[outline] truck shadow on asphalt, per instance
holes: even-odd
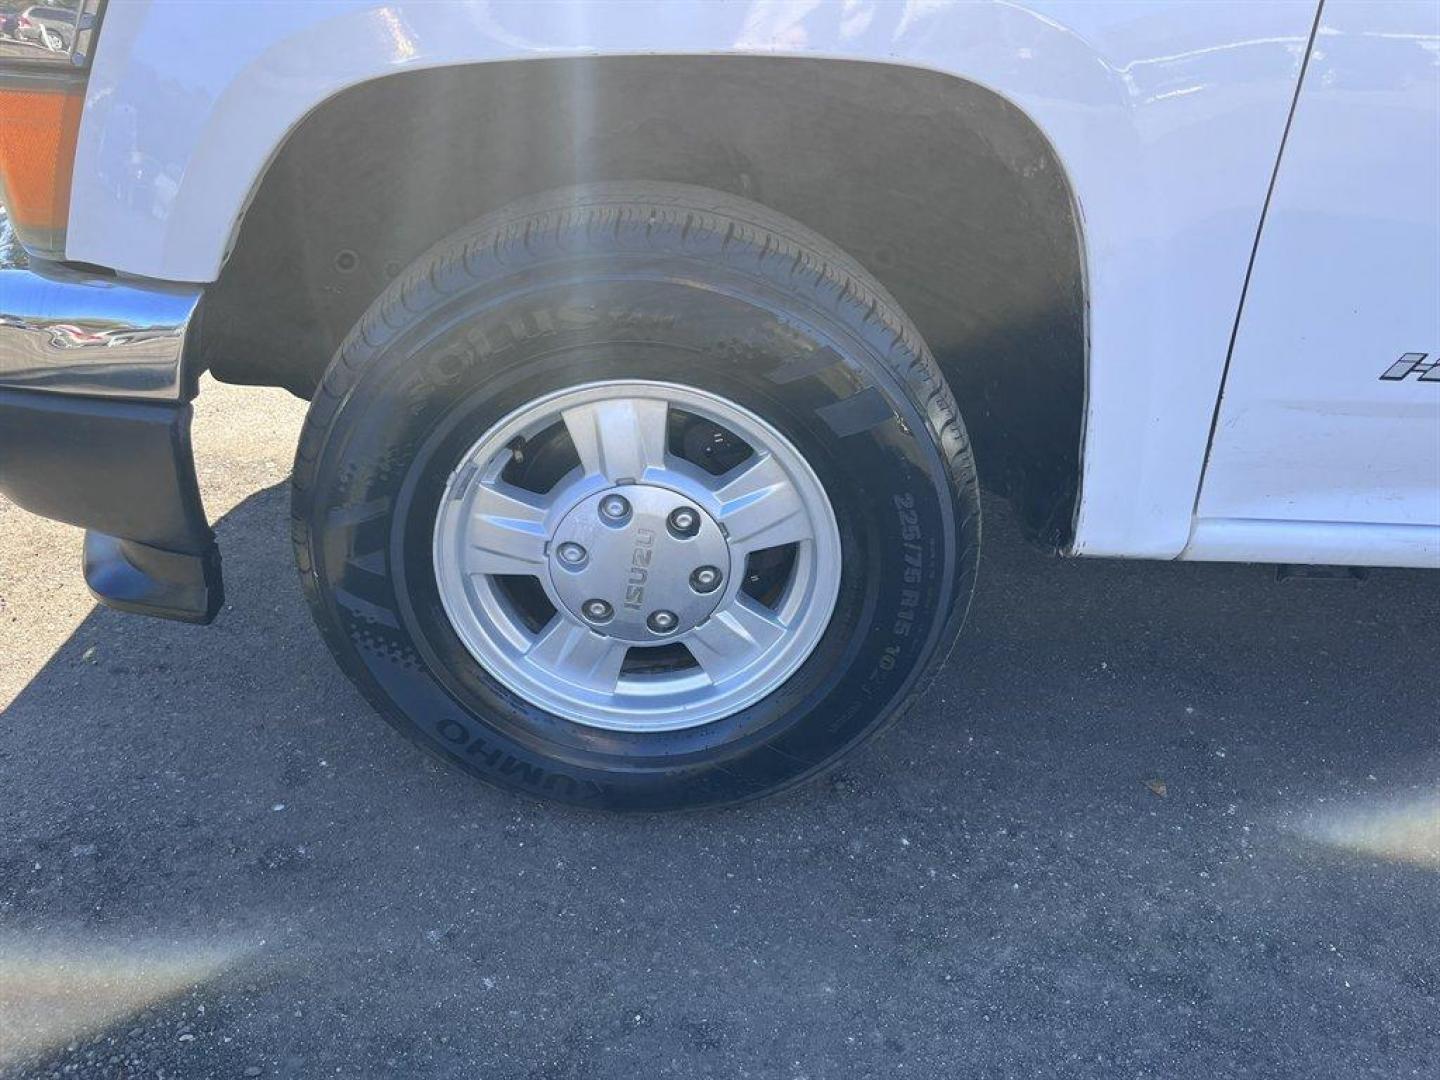
[[[1440,915],[1440,666],[1435,663],[1440,574],[1377,570],[1364,585],[1277,585],[1266,567],[1052,561],[1020,544],[1004,506],[990,505],[981,581],[969,627],[952,663],[908,719],[821,782],[776,801],[728,812],[631,819],[547,806],[489,789],[432,762],[380,721],[333,666],[307,616],[290,561],[285,485],[247,499],[219,527],[231,606],[206,630],[94,611],[0,719],[0,1015],[0,1062],[13,1075],[169,1075],[524,1076],[886,1076],[902,1063],[920,1075],[1295,1075],[1431,1075],[1439,1056],[1440,958],[1432,946]]]

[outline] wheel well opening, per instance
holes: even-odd
[[[755,200],[806,224],[849,252],[885,285],[922,331],[955,391],[972,438],[983,485],[1012,499],[1030,538],[1058,550],[1071,540],[1085,404],[1086,321],[1080,228],[1067,180],[1048,142],[1023,112],[983,87],[941,73],[876,63],[784,57],[694,56],[527,60],[399,73],[356,86],[323,103],[290,135],[255,192],[221,276],[207,296],[201,343],[203,360],[222,381],[282,386],[308,397],[340,341],[389,281],[429,246],[481,214],[542,190],[601,180],[669,180],[714,188]]]

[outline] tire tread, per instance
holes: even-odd
[[[919,332],[885,288],[851,256],[804,225],[752,201],[705,188],[671,183],[627,181],[586,185],[533,196],[486,215],[431,247],[396,278],[345,337],[317,387],[299,440],[292,477],[292,538],[305,597],[314,609],[320,610],[319,582],[311,561],[309,514],[327,433],[367,365],[399,334],[443,305],[460,288],[509,273],[508,253],[517,249],[536,257],[538,236],[563,256],[565,233],[578,228],[588,236],[607,227],[619,242],[628,227],[643,224],[643,243],[654,246],[658,237],[676,233],[683,249],[732,261],[742,244],[753,252],[753,272],[773,281],[810,278],[838,315],[860,325],[879,326],[885,334],[884,366],[921,414],[945,464],[956,503],[957,591],[933,651],[903,700],[867,738],[899,720],[927,690],[953,650],[973,592],[981,532],[977,474],[969,439],[952,393]],[[853,749],[852,744],[825,763],[760,798],[786,791],[828,770]],[[334,632],[319,620],[328,640]]]

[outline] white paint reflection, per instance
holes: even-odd
[[[122,1020],[208,981],[245,958],[248,948],[214,943],[158,942],[76,946],[8,940],[0,942],[0,1066],[98,1033]]]
[[[906,0],[899,22],[893,34],[894,40],[899,41],[908,33],[942,13],[947,9],[955,6],[955,0]]]
[[[820,0],[753,0],[746,12],[740,33],[735,43],[736,48],[754,50],[792,50],[805,48],[809,42],[809,34],[803,23],[806,17],[820,6]]]
[[[873,21],[876,11],[874,0],[844,0],[841,11],[840,24],[840,36],[842,40],[851,41],[863,35]]]
[[[401,13],[392,7],[381,7],[376,12],[376,16],[391,49],[391,60],[396,63],[402,63],[414,59],[419,52],[413,32]]]

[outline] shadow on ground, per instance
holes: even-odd
[[[1440,1068],[1440,667],[1435,661],[1440,575],[1377,571],[1365,585],[1277,585],[1265,568],[1050,561],[1018,545],[1002,507],[993,507],[977,606],[956,659],[912,717],[825,781],[779,801],[737,811],[655,819],[614,818],[539,805],[484,788],[435,765],[381,723],[333,667],[310,625],[289,564],[285,492],[277,486],[242,503],[220,527],[232,608],[205,631],[95,611],[0,719],[0,1003],[12,1019],[0,1043],[13,1076],[680,1077],[1113,1076],[1434,1076]]]

